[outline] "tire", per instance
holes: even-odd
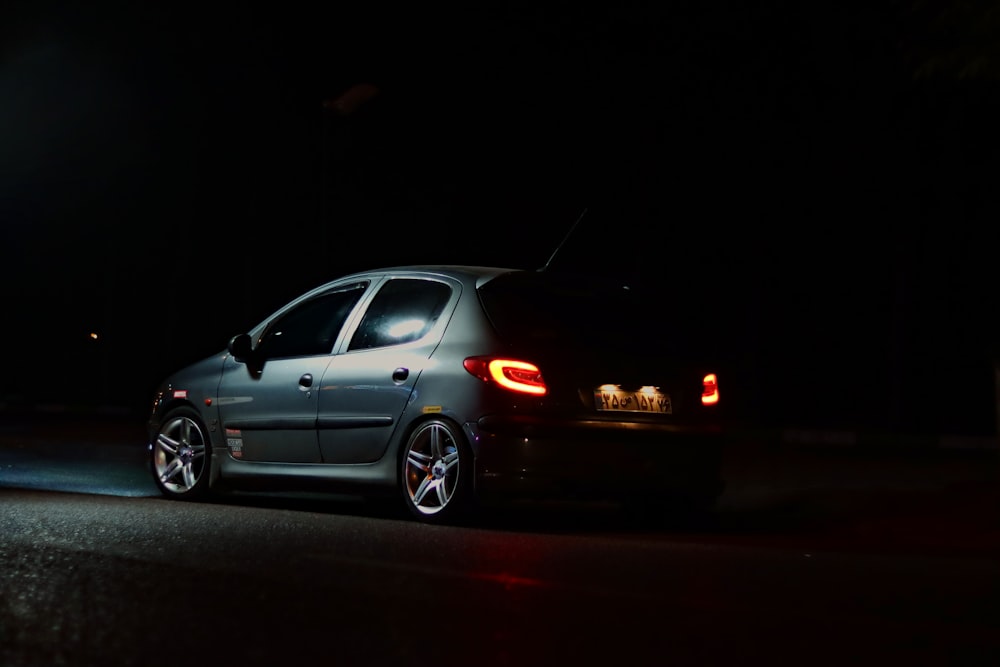
[[[419,424],[410,435],[403,450],[401,460],[401,489],[405,506],[414,517],[423,522],[436,524],[457,523],[470,517],[473,509],[472,486],[473,464],[471,451],[459,428],[451,422],[443,419],[432,419]]]
[[[184,407],[169,412],[162,421],[151,451],[151,469],[155,483],[165,497],[180,500],[200,500],[208,496],[211,458],[211,443],[208,437],[208,432],[196,410]]]

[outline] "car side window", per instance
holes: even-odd
[[[297,306],[268,327],[258,347],[264,357],[271,359],[276,358],[324,355],[331,353],[337,337],[351,311],[364,292],[368,283],[362,282],[324,293]]]
[[[439,318],[451,295],[451,288],[445,283],[427,280],[398,278],[386,282],[372,300],[358,329],[351,340],[349,350],[367,349],[405,343],[417,340],[427,334]]]

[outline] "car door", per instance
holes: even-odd
[[[417,380],[441,337],[461,293],[460,283],[441,279],[394,277],[383,283],[373,297],[349,342],[345,342],[343,353],[335,356],[326,368],[319,397],[318,424],[319,446],[324,463],[350,464],[376,461],[382,456],[400,420]]]
[[[297,463],[321,463],[316,433],[317,391],[341,330],[367,287],[367,282],[358,282],[334,288],[300,302],[280,315],[263,330],[252,359],[242,362],[229,357],[226,361],[219,390],[218,406],[231,456],[246,461]]]

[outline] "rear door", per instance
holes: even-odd
[[[439,342],[461,293],[459,282],[443,278],[394,277],[384,282],[375,294],[342,354],[336,355],[327,366],[319,395],[318,424],[319,446],[323,462],[343,464],[373,462],[382,456],[400,420],[417,380]]]

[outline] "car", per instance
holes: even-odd
[[[594,273],[454,265],[412,265],[350,273],[300,295],[247,332],[233,336],[222,351],[177,371],[158,385],[148,423],[150,467],[161,494],[176,500],[198,500],[235,491],[321,491],[391,497],[403,515],[427,523],[466,523],[484,508],[503,504],[622,502],[668,512],[669,507],[711,508],[724,488],[721,463],[725,439],[722,376],[697,349],[697,333],[667,319],[654,290]]]

